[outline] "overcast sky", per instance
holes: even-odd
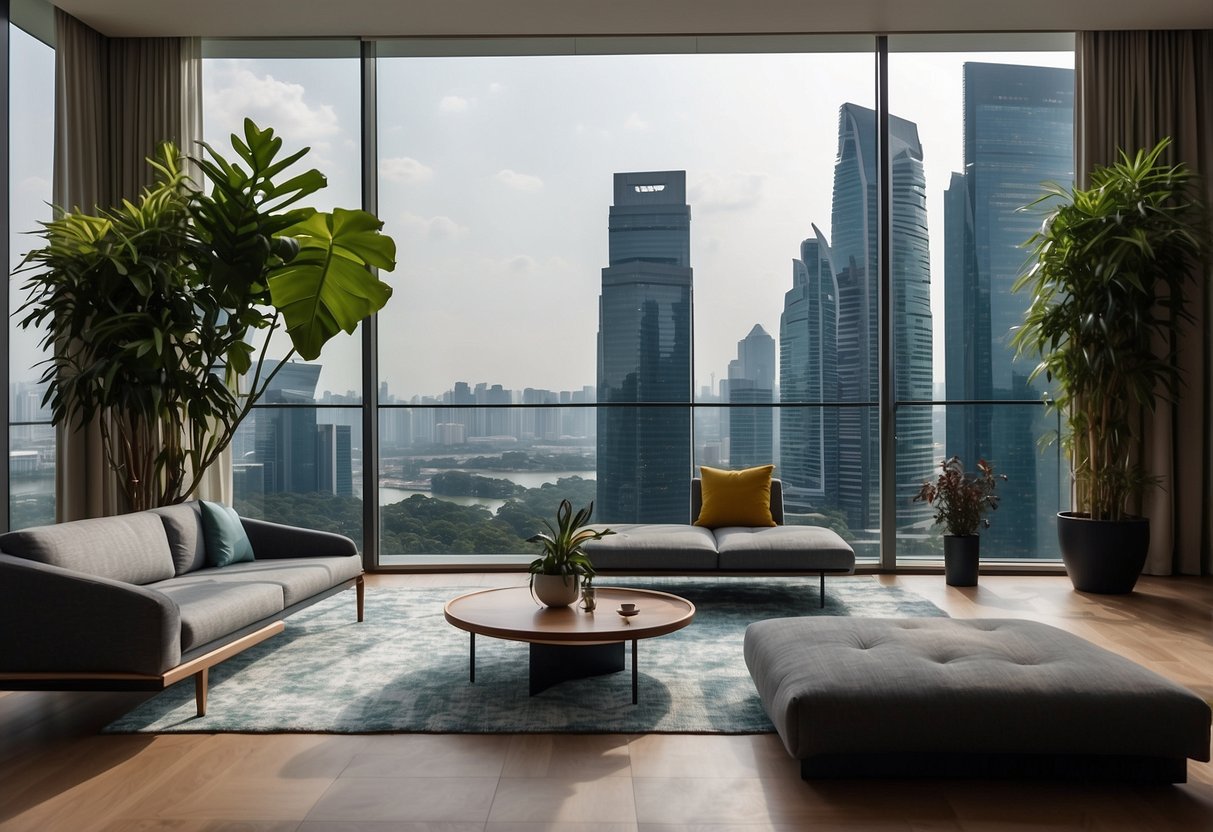
[[[381,59],[379,67],[380,216],[399,245],[399,267],[385,278],[396,292],[380,319],[382,377],[395,395],[438,395],[459,381],[562,390],[595,384],[597,301],[607,254],[607,222],[614,172],[675,169],[687,171],[694,287],[697,386],[722,377],[739,341],[757,322],[776,338],[784,293],[791,285],[791,261],[815,222],[828,237],[838,110],[844,101],[873,106],[874,62],[872,54],[830,54]],[[311,145],[309,163],[327,173],[330,182],[317,207],[359,205],[358,65],[354,59],[309,60],[209,60],[204,64],[205,130],[208,140],[222,144],[246,115],[277,129],[289,146]],[[963,160],[961,68],[966,59],[1071,67],[1070,53],[891,55],[891,112],[918,124],[925,153],[934,299],[942,290],[942,191]],[[38,204],[49,195],[49,132],[26,145],[14,129],[14,228],[33,227]],[[326,347],[320,388],[342,393],[359,385],[359,340],[343,337]],[[29,349],[18,338],[13,361],[20,368]],[[942,378],[942,340],[937,334],[935,377]],[[13,89],[15,114],[31,85]],[[22,39],[14,38],[14,61],[24,59]],[[935,303],[935,329],[942,332],[942,309]],[[29,238],[13,244],[15,253],[29,249]]]

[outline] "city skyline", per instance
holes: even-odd
[[[390,306],[380,327],[382,376],[397,390],[425,395],[451,378],[494,378],[508,386],[571,389],[594,381],[593,349],[570,352],[559,367],[543,360],[550,350],[527,346],[548,331],[558,338],[594,324],[597,264],[604,256],[602,170],[687,169],[689,195],[697,207],[692,243],[698,253],[696,387],[722,377],[736,339],[753,321],[776,333],[788,251],[828,214],[831,180],[820,159],[835,152],[834,123],[818,116],[844,100],[866,103],[873,83],[871,52],[806,54],[598,56],[381,61],[380,215],[402,246],[401,267],[387,278],[410,303]],[[203,72],[206,139],[221,147],[245,115],[277,128],[289,148],[312,146],[308,160],[326,173],[330,186],[311,200],[319,207],[357,204],[360,187],[356,59],[206,59]],[[929,213],[940,218],[949,173],[962,167],[962,61],[972,59],[1072,67],[1072,52],[917,53],[898,50],[890,58],[890,98],[895,111],[919,124],[926,155]],[[15,181],[11,246],[15,265],[50,200],[50,143],[21,148],[23,178]],[[479,351],[472,342],[448,342],[434,355],[429,345],[462,326],[481,332],[507,308],[517,315],[542,314],[544,296],[562,298],[560,315],[512,334],[505,350]],[[342,338],[327,348],[320,388],[341,391],[356,385],[360,374],[359,338]],[[13,334],[12,379],[21,380],[37,357],[32,333]],[[46,95],[27,101],[24,88],[14,91],[14,106],[52,119]],[[711,108],[730,111],[731,119],[704,121],[697,89],[712,88]],[[771,292],[730,298],[727,288],[738,275]],[[932,229],[933,274],[943,274],[942,222]],[[20,35],[13,50],[41,49],[53,69],[53,50]],[[940,331],[943,323],[941,280],[932,298]],[[552,98],[579,104],[554,110],[533,103]],[[937,333],[935,367],[943,374],[942,333]],[[527,303],[520,307],[503,306],[506,290]],[[755,138],[794,135],[794,144]],[[425,366],[398,359],[424,355]],[[801,105],[784,106],[793,89]],[[717,340],[704,333],[737,333]]]
[[[555,289],[537,279],[542,242],[551,242],[550,257],[560,258],[592,237],[607,246],[601,220],[584,222],[586,216],[602,217],[604,201],[576,199],[577,190],[558,186],[559,179],[537,167],[544,151],[531,155],[531,165],[487,161],[490,170],[502,165],[493,176],[494,190],[479,191],[484,205],[496,208],[494,237],[499,242],[515,231],[528,253],[512,259],[505,272],[485,260],[458,260],[452,255],[457,249],[468,255],[478,250],[478,232],[488,225],[446,211],[456,204],[466,208],[464,181],[443,178],[451,171],[435,154],[438,146],[431,141],[416,144],[416,156],[405,157],[396,137],[398,113],[385,109],[385,163],[379,171],[383,186],[383,214],[389,231],[407,243],[401,272],[391,278],[411,301],[407,309],[389,310],[381,324],[381,391],[397,390],[390,403],[412,402],[423,406],[431,396],[422,392],[448,386],[447,392],[433,394],[440,399],[448,394],[469,407],[444,410],[440,422],[425,428],[431,438],[441,433],[450,444],[467,437],[507,436],[544,438],[591,435],[594,411],[589,408],[568,408],[586,416],[589,421],[572,419],[564,412],[559,417],[506,414],[495,409],[477,412],[476,404],[556,405],[564,392],[584,405],[597,400],[596,372],[583,361],[587,342],[593,350],[595,340],[583,338],[587,330],[583,319],[586,270],[581,256],[566,261],[560,273],[563,280]],[[823,193],[835,201],[837,157],[837,151],[823,152],[819,146],[823,111],[826,107],[817,88],[805,91],[806,98],[794,121],[786,125],[792,134],[807,123],[814,133],[771,155],[768,143],[729,141],[732,154],[716,168],[703,163],[720,155],[719,148],[686,141],[688,136],[715,137],[727,127],[751,123],[752,110],[713,131],[699,131],[693,119],[683,123],[691,126],[665,133],[670,124],[653,119],[651,105],[639,95],[625,106],[636,105],[637,120],[623,113],[635,133],[616,143],[621,153],[568,160],[576,182],[596,180],[595,192],[601,189],[603,165],[585,166],[583,162],[627,156],[648,143],[668,141],[653,157],[684,170],[685,203],[698,220],[688,231],[688,247],[695,249],[695,306],[687,317],[687,329],[695,329],[694,350],[689,359],[687,394],[728,380],[728,365],[739,338],[756,326],[779,335],[775,344],[782,363],[784,353],[797,347],[790,341],[785,343],[782,319],[788,292],[786,268],[789,240],[818,240],[818,225],[834,207],[821,211]],[[894,248],[892,252],[895,286],[912,286],[915,292],[898,291],[893,298],[893,337],[897,377],[895,393],[899,399],[936,399],[934,382],[943,382],[944,325],[954,308],[948,303],[948,315],[931,313],[943,311],[943,267],[928,270],[935,280],[920,281],[917,286],[905,275],[922,271],[921,263],[954,256],[954,245],[938,243],[947,221],[945,210],[932,211],[932,201],[946,200],[949,189],[941,185],[954,180],[931,173],[931,165],[965,169],[967,162],[949,162],[940,148],[965,145],[965,132],[948,126],[947,120],[933,117],[923,121],[905,120],[915,125],[914,141],[905,142],[915,150],[894,164],[918,166],[912,177],[911,196],[925,203],[924,212],[934,220],[929,228],[909,214],[896,216],[901,195],[894,193]],[[237,97],[240,107],[271,114],[253,113],[266,123],[284,124],[272,114],[285,115],[273,102],[287,99],[297,105],[293,121],[280,129],[315,145],[314,162],[324,166],[334,187],[324,196],[329,202],[348,203],[356,192],[358,158],[342,152],[351,139],[342,137],[357,105],[338,95],[327,102],[315,96],[327,88],[317,77],[297,83],[257,68],[268,65],[253,61],[208,61],[208,138],[221,141],[229,126],[223,122],[235,109],[226,93],[243,85],[252,85],[243,97]],[[572,88],[607,66],[627,67],[627,77],[642,78],[641,66],[677,65],[678,80],[663,88],[656,100],[673,101],[678,88],[702,68],[713,78],[727,67],[814,67],[831,64],[833,73],[854,57],[856,66],[863,66],[862,55],[831,56],[707,56],[684,63],[676,56],[651,56],[571,60],[579,75],[567,84]],[[373,393],[355,390],[361,362],[359,338],[336,341],[331,353],[327,350],[317,387],[347,391],[314,399],[356,406]],[[810,418],[803,426],[813,438],[839,432],[831,423],[831,413],[818,411],[814,422],[814,408],[772,410],[772,447],[790,471],[792,460],[788,437],[795,435],[789,418],[796,409]],[[898,494],[916,479],[921,460],[906,459],[927,445],[933,434],[928,411],[924,420],[899,420]],[[503,62],[473,58],[454,74],[442,74],[428,90],[458,80],[465,92],[482,79],[481,69],[491,67],[503,80],[516,64],[521,79],[546,60],[513,59]],[[500,115],[507,100],[463,95],[466,109],[444,108],[433,124],[460,130],[461,142],[471,141],[473,117],[492,109]],[[901,67],[890,79],[898,101],[910,98],[897,86],[916,74],[909,68],[922,65],[939,66],[940,56],[898,54],[891,56]],[[854,377],[855,395],[865,395],[864,401],[875,401],[876,396],[865,396],[875,375],[869,371],[873,354],[854,349],[849,360],[863,372]],[[875,516],[876,478],[859,484],[854,502],[857,523]],[[416,294],[418,284],[432,278],[445,303],[468,308],[460,320],[447,318],[441,304],[432,309],[425,301],[431,296]],[[851,449],[868,458],[859,465],[869,472],[875,471],[871,424],[861,419]],[[967,82],[951,82],[951,70],[945,67],[946,82],[921,91],[921,100],[943,101],[950,110],[962,99],[948,98]],[[715,434],[715,452],[725,464],[734,464],[746,456],[728,431]],[[445,252],[447,272],[417,270],[419,252],[427,251],[431,244]],[[318,65],[341,70],[331,74],[329,91],[357,80],[345,63],[319,61]],[[772,401],[796,401],[805,392],[791,393],[781,371],[771,383]],[[820,235],[818,254],[800,252],[807,282],[809,262],[841,244],[830,235]],[[849,479],[835,474],[832,481],[822,473],[806,479],[806,489],[840,488]],[[399,429],[401,420],[414,420],[417,416],[388,410],[381,421],[385,436]],[[534,91],[536,75],[529,75],[527,84],[502,82],[493,96]],[[897,249],[898,229],[906,219],[923,233],[901,237],[914,240],[912,247]],[[696,432],[695,461],[711,462],[712,448],[702,446],[711,429]],[[830,464],[828,443],[816,442],[817,455],[809,464],[821,472]],[[523,348],[536,333],[542,333],[545,343],[559,344],[559,351]],[[769,263],[774,257],[782,261],[784,271],[777,289],[772,287]],[[855,268],[846,279],[870,272],[867,253],[860,253]],[[416,224],[403,215],[415,209],[414,219],[426,219],[428,232],[418,237]],[[497,329],[487,329],[479,303],[490,306]],[[1024,54],[1024,60],[1065,60],[1067,55]],[[752,158],[758,172],[752,180],[744,175],[746,159]],[[424,346],[420,351],[413,341],[397,342],[400,335],[421,337]],[[523,304],[515,308],[501,305],[502,297],[517,297]],[[385,78],[400,67],[400,63],[384,62]],[[850,338],[855,330],[845,326],[832,337]],[[711,392],[693,399],[708,404],[717,400]],[[520,146],[508,137],[502,146],[516,153]],[[846,85],[828,83],[829,95],[834,95]],[[542,135],[544,131],[532,124],[524,135]],[[426,201],[441,192],[443,207]],[[898,277],[899,264],[916,263]],[[771,106],[770,90],[764,92],[764,106]],[[725,326],[706,326],[703,321],[723,321]],[[293,67],[312,64],[304,61],[278,65]],[[429,84],[412,75],[408,84]],[[868,112],[861,99],[850,103]],[[937,138],[927,141],[924,126]],[[18,364],[13,383],[20,382],[19,358]],[[928,234],[937,236],[932,246],[927,245]],[[777,185],[781,194],[778,200],[771,198]],[[455,135],[434,130],[433,137]],[[863,308],[872,309],[870,292]],[[565,385],[551,383],[563,379],[575,382]],[[452,230],[453,236],[443,237],[442,229]],[[483,337],[491,337],[491,347],[486,348]],[[748,182],[756,188],[746,197]],[[730,411],[721,407],[715,418]],[[718,399],[739,404],[749,403],[730,399]],[[615,167],[619,171],[645,168]],[[437,223],[444,217],[454,225]],[[465,143],[451,150],[467,150]],[[515,215],[523,222],[507,222]],[[499,375],[493,367],[507,367]],[[873,343],[871,333],[862,340]],[[438,101],[454,100],[447,94]],[[731,169],[737,176],[720,173]],[[423,315],[421,325],[413,315]],[[593,108],[581,107],[579,115]],[[842,299],[836,291],[833,303]],[[719,256],[727,248],[729,257]]]

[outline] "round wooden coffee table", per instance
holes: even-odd
[[[565,680],[617,672],[624,669],[624,643],[632,642],[632,703],[638,702],[637,641],[667,634],[687,626],[696,614],[693,603],[676,595],[651,590],[597,587],[597,610],[589,613],[575,606],[552,608],[540,606],[532,597],[528,586],[481,590],[458,596],[447,603],[443,611],[447,622],[471,634],[469,681],[475,683],[475,642],[476,634],[530,643],[530,694],[535,694]],[[628,619],[616,613],[621,603],[634,603],[640,612]]]

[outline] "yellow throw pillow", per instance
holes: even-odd
[[[724,470],[701,466],[701,477],[702,507],[694,525],[710,528],[716,528],[732,526],[771,527],[776,526],[770,510],[772,464],[736,471]]]

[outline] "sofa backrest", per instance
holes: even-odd
[[[196,500],[185,503],[153,509],[150,512],[158,515],[162,521],[172,555],[176,575],[180,575],[200,569],[207,565],[204,532],[200,503]]]
[[[29,528],[0,535],[0,550],[7,554],[108,579],[136,584],[146,584],[175,577],[174,562],[164,524],[159,516],[150,512],[139,512],[132,514],[67,522],[61,524]]]
[[[784,512],[781,479],[771,478],[770,510],[772,518],[777,525],[784,525]],[[700,478],[691,478],[691,503],[690,522],[694,523],[699,516],[702,506],[702,482]]]

